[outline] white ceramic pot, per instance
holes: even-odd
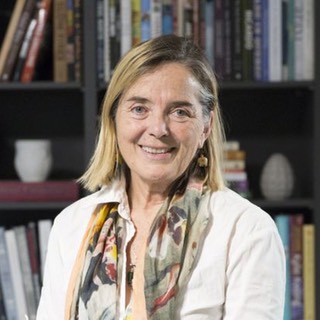
[[[15,150],[14,165],[17,173],[20,179],[25,182],[40,182],[46,180],[50,172],[52,165],[51,142],[50,140],[15,140]]]

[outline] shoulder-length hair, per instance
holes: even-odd
[[[223,144],[225,139],[218,99],[218,91],[216,78],[213,71],[202,50],[194,44],[191,40],[173,35],[164,35],[142,43],[132,48],[119,62],[115,69],[103,101],[100,122],[100,130],[96,144],[96,148],[86,171],[79,180],[88,190],[92,191],[96,190],[102,186],[110,184],[116,175],[120,156],[117,144],[115,122],[115,116],[118,105],[121,98],[124,94],[137,79],[143,75],[151,72],[161,65],[169,63],[179,63],[187,68],[200,85],[199,100],[203,108],[203,112],[204,118],[208,117],[212,110],[214,115],[212,130],[202,149],[208,159],[207,176],[206,185],[213,191],[220,189],[224,186],[222,170]]]

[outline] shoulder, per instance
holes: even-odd
[[[211,193],[208,200],[207,209],[209,210],[214,222],[217,224],[234,228],[236,225],[240,230],[245,228],[246,232],[251,231],[253,232],[258,230],[265,229],[276,231],[275,223],[269,214],[259,207],[228,188]]]

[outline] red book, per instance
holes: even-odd
[[[45,30],[50,12],[51,10],[52,0],[41,0],[40,7],[37,14],[37,24],[34,31],[33,37],[32,37],[30,46],[22,72],[21,77],[21,82],[27,83],[32,81],[36,65],[38,60],[41,44],[44,38]]]
[[[0,201],[76,201],[79,197],[79,188],[78,184],[74,181],[70,180],[35,182],[7,181],[0,181]]]

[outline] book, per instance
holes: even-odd
[[[132,44],[133,46],[136,45],[141,42],[141,1],[139,0],[132,0]]]
[[[316,320],[316,290],[315,285],[316,281],[315,266],[316,263],[315,258],[315,226],[312,224],[305,224],[303,227],[303,264],[304,298],[304,320]]]
[[[40,272],[39,251],[37,235],[36,224],[37,223],[30,221],[26,227],[26,233],[28,249],[30,260],[30,264],[31,268],[33,285],[34,289],[35,298],[37,305],[38,305],[40,298]]]
[[[19,255],[20,266],[23,277],[22,277],[28,313],[30,320],[35,320],[36,318],[37,303],[35,297],[32,273],[31,270],[31,266],[28,248],[27,241],[26,229],[24,225],[14,226],[13,229],[15,234]]]
[[[54,0],[53,3],[53,49],[54,81],[57,82],[68,82],[67,57],[67,43],[68,39],[67,20],[67,5],[66,0]]]
[[[8,259],[10,267],[11,274],[13,275],[12,280],[13,278],[13,287],[16,305],[17,313],[18,316],[17,319],[24,319],[28,318],[28,313],[26,297],[24,288],[23,283],[23,276],[22,272],[19,258],[18,247],[16,237],[13,229],[6,229],[5,234],[6,243],[8,250]]]
[[[43,279],[44,271],[47,252],[49,237],[52,225],[52,221],[48,219],[43,219],[38,221],[38,241],[39,245],[40,261],[40,274],[41,282]]]
[[[67,0],[67,45],[66,49],[67,53],[67,75],[68,81],[75,81],[75,40],[74,35],[75,37],[74,16],[74,0]]]
[[[242,79],[246,81],[253,80],[253,46],[254,42],[253,35],[253,0],[241,0],[241,11],[242,35],[241,39],[242,59],[242,69],[243,75]]]
[[[8,320],[13,320],[18,319],[17,311],[16,307],[15,296],[13,285],[13,275],[10,267],[8,254],[8,250],[6,242],[5,233],[5,228],[2,226],[0,226],[0,278],[3,296],[6,315]]]
[[[30,47],[31,40],[35,29],[37,19],[32,19],[30,22],[26,33],[21,47],[20,50],[18,58],[14,71],[13,77],[13,81],[20,81],[20,79],[22,71],[28,51]]]
[[[109,24],[108,23],[108,11],[104,12],[104,5],[108,6],[108,0],[104,1],[105,0],[97,0],[96,5],[96,40],[97,46],[96,44],[97,74],[97,80],[99,84],[104,85],[105,83],[105,79],[104,75],[105,71],[109,73],[109,65],[104,65],[104,59],[109,59],[109,49],[105,50],[108,45]],[[106,19],[106,25],[104,23]],[[106,42],[105,40],[106,37]]]
[[[174,32],[173,25],[173,8],[172,1],[170,0],[163,0],[162,3],[162,34],[166,35],[167,34],[171,34]],[[136,2],[135,0],[132,2]]]
[[[291,214],[290,217],[290,255],[291,293],[291,320],[298,320],[303,319],[303,275],[302,271],[303,263],[303,254],[302,250],[303,242],[303,230],[304,218],[303,214]]]
[[[222,79],[224,74],[224,67],[225,69],[224,62],[224,57],[225,53],[224,42],[225,39],[224,28],[223,0],[216,0],[212,3],[214,3],[214,41],[214,68],[218,78]]]
[[[74,78],[76,82],[80,83],[82,79],[82,72],[83,74],[82,67],[82,35],[83,31],[82,26],[82,0],[74,0],[74,17],[73,15],[74,21]]]
[[[314,48],[315,44],[315,31],[314,8],[314,0],[303,0],[303,17],[302,21],[303,25],[302,27],[303,37],[303,72],[302,70],[303,76],[303,80],[314,80],[315,60],[314,54],[315,50]]]
[[[151,21],[150,14],[151,16],[150,7],[150,1],[148,0],[141,0],[141,40],[142,42],[150,39],[151,37]]]
[[[253,3],[253,40],[254,44],[253,55],[253,77],[255,81],[261,81],[262,79],[262,26],[263,28],[262,21],[262,1],[264,0],[254,0]]]
[[[24,38],[25,35],[28,29],[29,24],[34,14],[36,6],[36,0],[26,0],[26,1],[17,25],[16,30],[12,39],[8,55],[2,72],[1,79],[3,81],[11,81],[14,73],[14,70]]]
[[[2,180],[0,183],[0,201],[73,201],[79,198],[79,188],[76,182],[69,180],[53,181],[55,180],[40,182],[23,182],[16,180]]]
[[[121,1],[120,4],[120,19],[121,27],[120,25],[121,34],[120,45],[121,43],[120,54],[122,56],[125,54],[131,49],[132,45],[132,12],[131,1]]]
[[[51,11],[52,0],[41,0],[37,14],[37,24],[35,28],[33,36],[31,40],[30,48],[27,55],[24,67],[23,68],[21,76],[21,82],[26,83],[31,82],[33,79],[37,62],[38,62],[41,45],[44,38],[45,30],[47,23],[49,15]]]
[[[269,7],[268,22],[269,28],[268,32],[269,40],[269,47],[268,58],[269,60],[268,65],[269,69],[268,74],[268,81],[282,81],[282,4],[281,0],[269,0]]]
[[[22,13],[26,0],[16,0],[13,10],[4,38],[0,51],[0,78],[2,78],[3,69],[7,59],[12,41],[18,25],[20,17]]]
[[[262,30],[261,34],[262,40],[262,53],[261,57],[262,63],[261,62],[262,68],[262,80],[265,81],[269,81],[269,39],[270,41],[269,32],[269,1],[265,0],[263,0],[262,3]]]
[[[150,37],[153,38],[161,35],[162,33],[162,4],[160,0],[150,0]]]
[[[294,3],[294,41],[293,39],[294,45],[294,80],[303,80],[304,76],[303,77],[304,53],[303,30],[303,11],[304,1],[306,0],[295,0]]]
[[[282,241],[285,252],[286,276],[285,298],[284,311],[284,315],[283,320],[291,320],[291,283],[290,279],[291,279],[290,256],[290,220],[289,215],[285,214],[278,214],[275,218],[275,222],[278,229],[279,234]]]

